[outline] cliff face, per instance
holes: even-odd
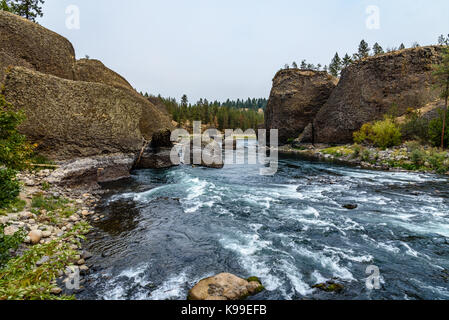
[[[15,108],[24,110],[28,120],[21,126],[20,131],[39,144],[39,150],[54,159],[65,159],[73,157],[81,157],[107,153],[126,152],[135,152],[141,149],[142,143],[142,134],[140,130],[140,119],[143,113],[143,105],[141,101],[136,99],[125,90],[116,89],[102,84],[72,81],[41,73],[20,67],[13,67],[6,77],[4,93],[6,99],[13,104]]]
[[[273,81],[273,86],[265,113],[265,127],[267,130],[274,129],[279,129],[279,139],[280,143],[286,143],[289,138],[297,138],[313,120],[320,109],[327,101],[338,80],[324,72],[294,69],[282,70],[277,73]]]
[[[0,11],[0,82],[4,85],[2,93],[15,107],[26,112],[27,119],[20,129],[25,134],[34,142],[39,143],[39,151],[51,158],[58,160],[116,153],[139,153],[143,145],[143,139],[151,140],[154,134],[172,127],[170,116],[136,92],[123,77],[104,66],[100,61],[83,59],[76,62],[74,48],[69,41],[53,32],[27,20],[12,14]]]
[[[364,123],[382,119],[385,114],[392,110],[398,115],[404,114],[408,108],[418,109],[438,98],[438,92],[432,89],[432,64],[438,62],[440,58],[439,54],[440,48],[431,46],[404,50],[368,58],[354,64],[343,70],[340,81],[327,102],[318,113],[314,122],[315,142],[328,143],[349,143],[353,141],[353,132],[359,130]]]
[[[72,67],[75,61],[75,52],[71,43],[63,37],[35,23],[31,22],[26,19],[4,11],[0,11],[0,83],[5,74],[5,70],[9,65],[18,66],[23,66],[38,71],[67,79],[73,79],[73,72]]]

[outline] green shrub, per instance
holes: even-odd
[[[26,137],[18,132],[17,128],[25,119],[23,112],[15,112],[11,104],[7,103],[3,95],[0,95],[0,181],[0,208],[4,208],[10,204],[19,195],[20,187],[16,179],[16,170],[21,170],[27,167],[27,160],[32,153],[34,147],[26,141]]]
[[[0,170],[0,209],[6,207],[16,200],[20,192],[20,183],[16,179],[16,172],[13,170],[4,168]]]
[[[439,111],[439,116],[438,118],[431,121],[430,120],[429,129],[429,138],[431,143],[435,146],[440,147],[441,145],[441,141],[443,122],[444,115],[442,110]],[[447,147],[449,146],[449,112],[447,113],[446,126],[447,124],[444,139],[444,146]]]
[[[396,146],[400,144],[402,136],[399,128],[397,124],[390,118],[386,117],[383,121],[377,121],[372,124],[368,123],[363,125],[360,131],[354,133],[354,141],[357,143],[371,143],[378,147],[385,149],[386,148]]]
[[[429,141],[429,120],[422,117],[421,113],[419,111],[409,110],[406,116],[406,121],[401,126],[401,132],[402,136],[406,139],[413,140],[418,140],[422,143],[425,143]]]
[[[369,140],[370,140],[372,133],[372,124],[370,123],[365,123],[360,130],[354,133],[354,142],[358,144],[361,144],[366,142]]]
[[[11,257],[11,250],[16,250],[21,244],[24,241],[26,234],[25,232],[21,230],[17,232],[13,235],[5,235],[4,230],[5,226],[0,224],[0,269],[8,262]]]
[[[411,153],[410,156],[411,160],[415,166],[419,167],[423,165],[425,163],[426,155],[422,150],[418,149],[414,149]]]
[[[27,164],[26,161],[29,158],[33,151],[33,146],[26,142],[26,137],[17,131],[17,127],[24,121],[25,117],[23,112],[18,112],[14,111],[12,105],[6,102],[3,96],[0,94],[0,163],[9,168],[20,170],[25,168]]]

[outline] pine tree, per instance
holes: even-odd
[[[343,68],[346,68],[353,63],[353,61],[351,57],[346,53],[342,61]]]
[[[15,13],[31,21],[35,21],[37,17],[42,17],[43,15],[42,9],[41,5],[45,3],[45,1],[43,0],[13,0],[15,1],[11,3],[11,6]]]
[[[357,56],[358,60],[360,60],[369,57],[370,53],[370,49],[371,50],[368,44],[365,40],[362,40],[359,45]]]
[[[188,103],[188,98],[186,94],[184,94],[181,99],[181,106],[186,107],[187,107]]]
[[[294,61],[293,60],[292,67],[292,68],[297,69],[298,67],[297,63]]]
[[[405,48],[405,46],[402,42],[400,46],[399,45],[399,50],[404,50]]]
[[[329,66],[329,68],[330,74],[336,77],[338,77],[342,68],[342,62],[338,54],[339,53],[336,53]]]
[[[441,98],[445,100],[444,112],[443,119],[443,124],[441,140],[441,147],[444,148],[445,143],[444,139],[445,135],[448,104],[449,94],[449,48],[445,48],[442,55],[442,60],[440,64],[434,66],[434,70],[433,75],[436,81],[436,86],[441,92]]]
[[[7,3],[10,1],[5,0],[1,0],[0,3],[0,11],[14,12],[13,8]]]
[[[302,60],[301,63],[300,69],[304,69],[303,70],[307,69],[307,65],[306,60]]]
[[[449,33],[447,39],[444,35],[440,35],[438,39],[438,45],[443,46],[449,46]]]
[[[412,48],[416,48],[420,47],[420,44],[418,42],[414,42],[412,45]]]
[[[374,56],[375,55],[383,54],[384,52],[383,48],[376,42],[373,47]]]

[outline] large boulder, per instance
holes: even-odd
[[[440,47],[430,46],[397,51],[367,58],[357,62],[343,70],[340,81],[327,102],[317,115],[314,123],[315,141],[321,143],[349,143],[353,141],[353,133],[361,128],[364,123],[381,119],[387,112],[394,111],[398,116],[403,114],[410,108],[417,109],[421,108],[429,102],[438,99],[438,92],[432,89],[432,65],[440,60]]]
[[[5,75],[5,70],[10,66],[23,66],[40,72],[54,75],[62,78],[73,79],[73,72],[72,68],[75,61],[75,52],[71,43],[63,37],[37,24],[26,19],[4,11],[0,11],[0,83]]]
[[[109,182],[129,177],[135,160],[135,154],[120,154],[122,153],[102,156],[98,156],[87,158],[75,159],[61,162],[59,167],[50,174],[46,179],[47,182],[58,185],[69,185],[72,187],[81,187],[98,188],[100,183],[105,182]]]
[[[273,86],[265,113],[265,127],[267,130],[274,129],[279,129],[279,141],[281,144],[285,143],[290,139],[296,139],[313,120],[320,109],[327,101],[338,80],[325,72],[320,72],[309,70],[289,69],[279,71],[276,75],[273,81]]]
[[[81,81],[100,83],[108,85],[113,87],[134,90],[127,80],[120,75],[105,66],[101,61],[97,60],[85,59],[80,60],[76,61],[73,68],[74,72],[74,80]]]
[[[232,274],[226,273],[222,273],[212,277],[202,280],[189,291],[188,298],[190,300],[241,300],[246,298],[251,295],[254,295],[260,292],[264,289],[258,278],[250,278],[247,280],[240,278]]]
[[[57,160],[91,156],[114,153],[138,153],[142,149],[143,139],[150,140],[155,132],[172,127],[169,118],[159,112],[154,106],[141,96],[128,89],[114,88],[104,84],[68,80],[37,72],[21,67],[14,67],[8,73],[5,79],[3,93],[7,100],[17,108],[25,111],[27,118],[24,124],[20,127],[20,131],[39,144],[39,151],[50,158]]]

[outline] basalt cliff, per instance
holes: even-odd
[[[284,143],[289,139],[298,139],[303,142],[310,142],[332,144],[341,144],[353,142],[353,133],[361,128],[364,123],[382,119],[388,112],[393,112],[398,116],[404,115],[409,108],[420,109],[430,104],[438,104],[438,92],[433,89],[432,66],[440,60],[440,46],[430,46],[402,50],[370,57],[354,63],[342,71],[341,77],[334,88],[335,80],[331,78],[326,81],[321,73],[293,69],[280,71],[275,77],[268,107],[266,111],[266,129],[280,129],[280,142]]]
[[[276,75],[273,81],[273,86],[265,114],[265,128],[279,129],[279,142],[285,143],[292,138],[297,138],[314,119],[319,110],[326,102],[337,84],[338,80],[325,72],[318,72],[310,70],[289,69],[279,71]]]

